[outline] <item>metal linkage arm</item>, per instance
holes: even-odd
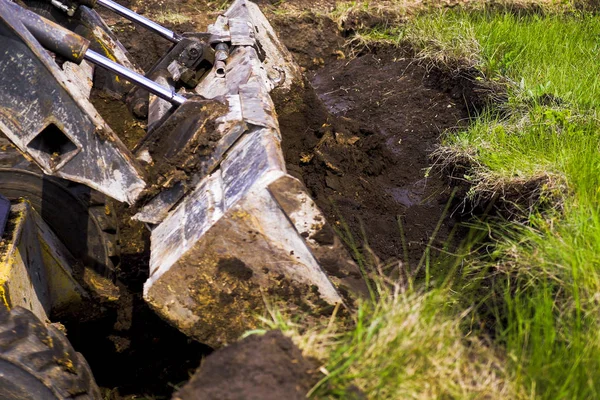
[[[179,106],[186,102],[186,98],[155,82],[135,72],[120,65],[97,53],[89,49],[85,53],[85,59],[97,65],[110,71],[123,78],[128,80],[161,98],[171,103]]]
[[[68,60],[78,64],[85,59],[143,88],[161,98],[174,104],[179,106],[185,102],[186,98],[175,93],[171,90],[162,86],[138,73],[122,66],[99,54],[89,49],[90,42],[86,39],[70,31],[65,28],[30,11],[20,8],[16,15],[23,24],[43,47],[63,57]]]
[[[174,43],[178,43],[181,39],[179,35],[160,25],[155,22],[150,20],[115,2],[110,0],[96,0],[97,4],[102,6],[131,21],[137,23],[154,32]]]
[[[90,44],[88,40],[33,12],[13,4],[9,5],[13,7],[14,15],[43,47],[59,55],[67,60],[78,64],[82,62]]]
[[[65,12],[70,16],[74,15],[77,7],[81,5],[93,8],[97,5],[102,6],[115,13],[131,21],[140,25],[174,43],[181,41],[182,37],[168,29],[158,24],[111,0],[46,0],[57,8]]]
[[[36,163],[45,173],[86,185],[122,202],[135,203],[147,186],[143,170],[135,158],[100,116],[87,97],[88,80],[92,71],[66,64],[62,65],[46,51],[51,49],[67,59],[81,62],[87,50],[88,42],[77,36],[66,36],[73,39],[74,47],[64,45],[63,36],[73,34],[8,0],[0,0],[0,98],[0,129],[18,149]],[[77,85],[80,80],[85,80],[85,84]]]

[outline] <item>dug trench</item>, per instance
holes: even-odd
[[[453,183],[439,171],[432,169],[430,155],[443,132],[465,126],[469,116],[464,100],[465,89],[457,86],[448,89],[442,75],[430,72],[415,62],[405,50],[383,48],[355,58],[338,60],[307,74],[306,88],[300,89],[282,99],[275,95],[288,171],[303,181],[320,207],[346,238],[351,250],[372,253],[379,262],[402,261],[406,273],[416,267],[431,239],[433,249],[445,246],[457,219],[445,216],[444,211],[452,201]]]
[[[330,38],[325,51],[308,43],[301,48],[298,39],[308,27],[288,20],[275,26],[289,44],[306,72],[305,83],[287,94],[273,93],[281,129],[288,172],[302,180],[329,220],[335,224],[346,239],[353,254],[368,253],[381,262],[401,267],[403,273],[413,273],[426,249],[433,234],[437,232],[431,248],[440,250],[450,239],[461,213],[455,212],[458,199],[452,197],[454,183],[444,174],[431,168],[430,154],[445,130],[462,128],[468,123],[473,87],[468,80],[451,78],[438,71],[428,69],[412,58],[410,50],[385,47],[372,49],[355,58],[345,58],[342,40],[333,23],[319,24],[325,30],[319,37]],[[273,378],[269,365],[297,364],[297,354],[278,338],[271,337],[267,340],[249,340],[247,346],[240,345],[212,353],[211,349],[189,339],[158,318],[142,300],[142,286],[148,274],[149,234],[144,227],[130,220],[129,210],[121,206],[120,230],[123,253],[119,278],[123,284],[120,305],[102,321],[68,325],[67,330],[74,347],[87,358],[98,382],[105,390],[107,399],[135,398],[141,396],[169,396],[185,382],[206,356],[205,366],[228,364],[232,360],[257,360],[255,366]],[[205,368],[180,394],[186,398],[229,399],[254,398],[269,399],[272,394],[256,383],[265,379],[240,368],[221,368],[206,375]],[[110,126],[125,127],[125,142],[132,145],[144,132],[119,100],[100,96],[93,100]],[[292,387],[308,388],[318,380],[312,364],[308,362],[290,374],[278,375],[273,381]],[[140,32],[127,35],[124,44],[138,59],[143,39]],[[264,346],[279,347],[284,352],[266,351]],[[238,385],[229,385],[232,380],[240,381]],[[142,60],[149,63],[147,51]]]

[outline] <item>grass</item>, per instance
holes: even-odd
[[[509,82],[508,88],[515,100],[543,95],[551,95],[578,108],[597,108],[600,97],[600,86],[595,78],[600,71],[600,65],[596,62],[600,49],[598,38],[600,31],[600,19],[590,14],[559,14],[544,16],[520,16],[510,13],[504,14],[441,12],[433,15],[421,16],[415,19],[405,31],[406,39],[420,51],[421,57],[441,62],[449,59],[464,61],[470,66],[475,66],[489,79],[503,79]]]
[[[384,283],[380,280],[378,301],[363,301],[358,308],[353,330],[342,330],[334,322],[320,329],[314,328],[308,332],[299,332],[299,327],[276,313],[269,328],[278,329],[291,336],[308,355],[327,361],[321,369],[325,376],[309,394],[315,398],[344,399],[358,398],[354,394],[358,390],[373,399],[450,399],[503,398],[518,399],[526,397],[504,366],[503,360],[482,340],[475,337],[466,337],[461,328],[462,321],[469,315],[468,310],[461,315],[454,315],[446,303],[449,296],[441,290],[422,292],[411,291],[396,283]]]
[[[190,22],[193,20],[193,16],[188,12],[182,12],[177,9],[162,9],[154,15],[153,14],[153,19],[157,22],[162,24],[166,23],[176,25],[178,25]]]
[[[600,151],[600,124],[597,117],[600,95],[596,77],[600,70],[596,60],[599,47],[600,19],[592,15],[575,13],[540,16],[520,16],[509,13],[481,13],[443,12],[418,18],[405,29],[404,38],[418,48],[421,56],[442,65],[466,65],[479,70],[486,79],[505,85],[509,100],[500,111],[493,107],[479,117],[471,128],[463,132],[448,135],[438,153],[441,163],[462,162],[470,168],[465,179],[472,181],[472,195],[489,198],[496,193],[520,206],[519,220],[500,220],[488,226],[496,243],[488,256],[471,263],[470,268],[492,272],[493,295],[482,301],[495,317],[493,328],[497,343],[502,345],[522,385],[535,397],[552,399],[563,398],[595,398],[600,390],[600,382],[595,373],[600,365],[598,334],[600,323],[597,294],[600,290],[600,229],[598,207],[600,196]],[[524,202],[515,192],[525,193],[528,202]]]
[[[571,11],[528,16],[505,12],[471,11],[438,11],[419,14],[403,26],[377,26],[357,32],[364,43],[411,44],[421,59],[447,69],[479,70],[478,79],[505,88],[508,100],[503,104],[493,104],[479,115],[469,129],[446,135],[436,154],[439,164],[462,164],[468,171],[461,178],[471,183],[470,197],[483,202],[498,198],[511,210],[509,215],[472,223],[473,230],[488,233],[487,245],[471,250],[447,285],[413,289],[394,285],[380,290],[378,300],[361,303],[352,330],[335,330],[331,325],[299,335],[305,339],[325,334],[326,339],[311,342],[325,362],[326,379],[314,390],[318,398],[343,398],[352,383],[373,399],[420,398],[509,398],[578,399],[597,398],[600,392],[600,273],[600,89],[599,84],[600,16]],[[448,276],[433,276],[442,281]]]

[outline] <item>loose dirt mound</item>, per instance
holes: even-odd
[[[284,44],[293,55],[296,61],[305,69],[312,70],[323,66],[344,56],[344,48],[345,40],[341,35],[336,23],[329,18],[317,15],[312,12],[307,12],[298,16],[278,15],[274,15],[270,20]]]
[[[293,344],[291,340],[277,331],[272,331],[263,336],[252,336],[242,341],[227,347],[205,358],[201,367],[188,384],[174,396],[174,400],[300,400],[305,399],[306,394],[319,378],[314,364],[303,358],[301,351]]]
[[[449,200],[451,189],[447,180],[429,171],[429,153],[443,131],[457,126],[468,117],[460,92],[441,89],[439,80],[409,58],[404,58],[400,50],[367,55],[353,60],[339,60],[314,73],[311,78],[317,97],[309,89],[284,99],[276,99],[284,141],[283,145],[290,172],[302,178],[319,205],[331,220],[342,226],[345,220],[357,242],[365,239],[381,259],[400,258],[403,253],[398,217],[401,216],[408,246],[411,263],[419,260]],[[448,219],[442,223],[438,245],[448,237],[454,221]]]

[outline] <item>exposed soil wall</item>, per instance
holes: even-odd
[[[449,200],[452,188],[448,179],[431,170],[429,155],[444,130],[456,128],[465,124],[468,114],[459,92],[447,89],[439,80],[400,50],[384,50],[379,53],[366,55],[352,60],[337,60],[310,74],[310,81],[315,91],[309,86],[286,98],[275,97],[283,136],[283,144],[289,171],[303,180],[318,204],[332,221],[337,221],[339,228],[346,223],[357,243],[366,240],[377,256],[383,260],[403,258],[402,238],[398,221],[400,217],[405,232],[411,263],[418,262]],[[441,245],[448,236],[454,224],[452,217],[442,221],[437,246]]]

